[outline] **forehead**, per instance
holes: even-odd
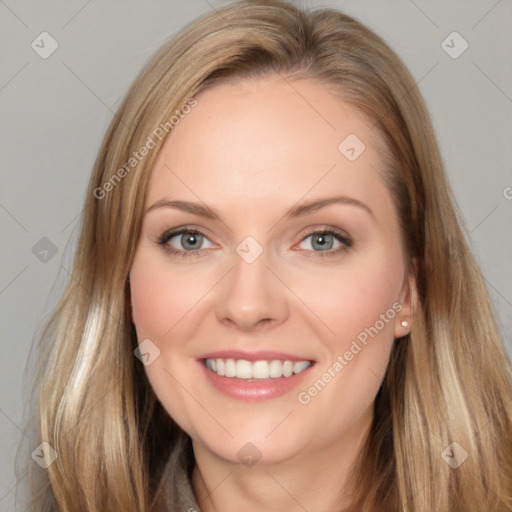
[[[238,204],[247,210],[253,207],[272,207],[276,201],[293,204],[306,194],[311,198],[339,192],[375,204],[375,195],[387,195],[379,171],[383,163],[371,124],[361,113],[346,103],[326,85],[311,79],[286,80],[276,74],[255,79],[244,79],[218,84],[196,95],[197,106],[179,122],[167,138],[157,158],[150,180],[147,198],[147,204],[168,196],[197,200],[211,200],[221,207],[223,199],[235,208]],[[384,202],[389,203],[389,197],[383,197]]]

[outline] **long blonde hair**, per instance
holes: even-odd
[[[409,264],[414,268],[417,285],[414,295],[414,323],[411,333],[394,345],[388,370],[376,399],[373,426],[357,467],[353,511],[457,512],[510,511],[512,507],[512,373],[497,330],[495,315],[482,277],[461,230],[426,107],[414,81],[396,54],[374,33],[354,19],[332,9],[306,11],[284,1],[258,0],[232,3],[192,23],[158,51],[131,86],[108,129],[96,161],[88,190],[72,272],[61,299],[39,340],[39,368],[33,380],[37,406],[34,412],[38,435],[30,449],[45,441],[55,449],[59,457],[45,470],[29,465],[33,492],[31,510],[148,512],[165,461],[181,432],[158,401],[134,352],[138,344],[128,311],[129,291],[127,280],[139,236],[148,179],[156,157],[166,137],[152,137],[154,145],[134,166],[126,164],[156,131],[200,91],[219,81],[276,72],[285,80],[306,76],[323,82],[372,121],[376,135],[384,141],[385,179],[401,219],[402,237]],[[467,453],[467,459],[457,467],[445,461],[455,453]]]

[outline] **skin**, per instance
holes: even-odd
[[[385,374],[394,338],[402,337],[410,330],[412,277],[407,275],[397,216],[390,194],[379,173],[381,159],[368,121],[323,84],[307,78],[286,82],[276,75],[247,79],[217,85],[196,95],[198,105],[174,129],[159,154],[150,179],[145,210],[159,200],[186,200],[209,206],[223,221],[206,218],[165,206],[147,211],[130,277],[133,317],[139,341],[149,338],[160,349],[160,356],[145,368],[154,391],[169,414],[191,436],[197,464],[193,474],[193,486],[202,510],[330,511],[348,504],[350,466],[358,455],[372,420],[374,400]],[[259,402],[248,402],[226,397],[211,386],[197,362],[198,356],[210,350],[276,350],[316,361],[302,385],[283,396]],[[402,308],[307,405],[299,402],[296,394],[309,388],[350,346],[352,341],[398,301]],[[157,240],[167,230],[184,226],[199,228],[206,236],[189,257],[168,254]],[[332,204],[299,218],[286,218],[283,213],[294,205],[335,195],[346,196],[363,202],[373,214],[353,204]],[[335,253],[344,244],[333,238],[326,255],[307,231],[335,227],[351,237],[353,245]],[[367,148],[354,162],[349,161],[337,148],[348,134],[356,134]],[[236,247],[250,234],[264,250],[250,265],[237,254]],[[261,452],[261,458],[252,468],[240,463],[236,453],[249,441]],[[184,252],[188,238],[177,235],[166,243]]]

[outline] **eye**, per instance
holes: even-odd
[[[307,247],[300,247],[313,252],[321,253],[320,256],[326,256],[336,254],[352,246],[352,241],[345,233],[333,228],[325,229],[313,231],[307,234],[301,243]]]
[[[158,244],[169,254],[186,257],[191,256],[203,256],[202,249],[208,249],[213,247],[212,243],[199,229],[186,227],[179,229],[169,230],[163,233],[158,239]],[[352,241],[350,237],[341,231],[334,228],[328,228],[324,229],[312,231],[306,234],[298,247],[309,252],[315,253],[320,256],[333,256],[343,251],[352,246]]]
[[[202,232],[194,228],[183,228],[181,229],[172,231],[168,231],[162,234],[158,240],[158,243],[170,254],[176,254],[182,256],[199,256],[199,250],[213,247],[213,245]],[[210,244],[205,247],[204,243]]]

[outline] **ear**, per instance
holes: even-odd
[[[404,276],[403,284],[398,301],[400,303],[401,307],[395,318],[394,333],[395,338],[400,338],[410,333],[412,324],[414,320],[414,306],[416,294],[416,261],[413,261],[409,273]],[[401,323],[406,321],[407,325]]]

